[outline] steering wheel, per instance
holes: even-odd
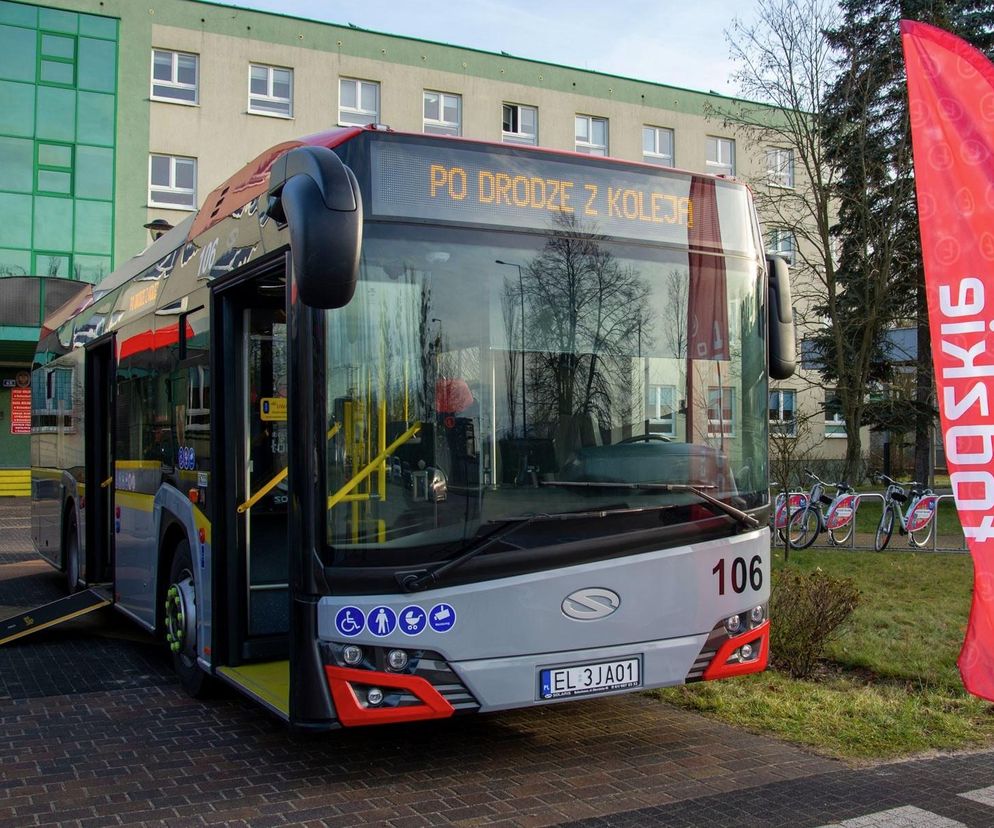
[[[634,436],[620,440],[618,444],[627,444],[641,442],[663,442],[667,443],[672,442],[672,439],[664,435],[658,434],[645,434]]]

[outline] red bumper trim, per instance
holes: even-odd
[[[722,645],[703,674],[702,679],[706,681],[760,672],[766,669],[769,655],[769,621],[765,621],[760,626],[734,637],[727,639]],[[755,648],[758,644],[759,650],[757,657],[748,661],[727,663],[733,652],[744,644],[752,644]]]
[[[355,726],[394,723],[451,717],[455,708],[425,679],[415,676],[325,665],[325,671],[339,720],[343,726]],[[364,707],[359,701],[352,684],[359,684],[387,689],[402,689],[415,695],[423,704],[398,707]]]

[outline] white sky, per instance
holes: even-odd
[[[749,18],[755,0],[732,3],[727,0],[622,0],[594,3],[572,0],[398,0],[220,0],[227,4],[341,24],[352,23],[362,28],[518,56],[681,87],[730,95],[736,92],[728,79],[732,71],[724,32],[734,16]]]

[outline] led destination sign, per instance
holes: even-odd
[[[613,169],[552,157],[525,156],[448,147],[383,141],[372,143],[372,216],[404,218],[549,230],[559,216],[576,217],[583,229],[621,238],[654,240],[686,245],[695,219],[695,204],[690,194],[692,176],[668,173],[646,174],[621,167]],[[744,187],[718,184],[719,213],[747,207]]]

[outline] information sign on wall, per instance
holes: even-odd
[[[31,388],[15,388],[10,390],[10,434],[15,435],[26,435],[31,433]]]

